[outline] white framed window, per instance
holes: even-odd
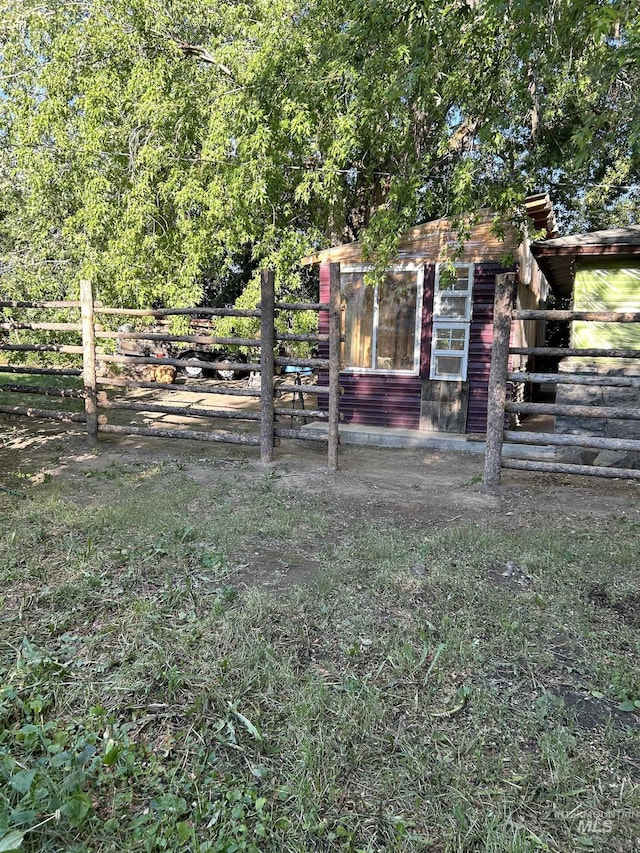
[[[468,345],[469,341],[469,323],[438,322],[434,326],[433,331],[430,378],[441,380],[458,380],[465,379],[467,374]]]
[[[466,381],[472,307],[472,301],[474,269],[473,264],[459,264],[449,265],[439,264],[436,269],[430,369],[430,379],[449,381]]]
[[[364,371],[410,375],[418,375],[420,360],[420,340],[424,270],[423,265],[406,264],[390,267],[386,272],[384,279],[375,286],[364,284],[364,277],[370,266],[343,266],[341,270],[342,330],[344,341],[341,346],[341,362],[346,370],[354,372]]]

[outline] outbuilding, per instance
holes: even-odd
[[[463,237],[458,223],[446,217],[414,227],[400,238],[397,256],[389,266],[383,280],[375,285],[365,283],[365,274],[373,268],[364,260],[362,243],[356,242],[330,248],[303,259],[302,264],[320,264],[320,301],[329,302],[329,264],[339,262],[342,300],[341,411],[344,423],[458,433],[485,433],[486,427],[488,386],[493,330],[493,305],[496,276],[507,272],[517,275],[519,308],[544,307],[548,285],[530,251],[529,239],[522,240],[516,228],[508,227],[499,235],[494,231],[495,216],[487,209],[467,221]],[[542,194],[528,198],[525,205],[534,229],[552,237],[558,235],[549,196]],[[514,345],[531,347],[543,341],[544,331],[535,320],[514,324]],[[327,331],[328,317],[321,315],[321,331]],[[515,358],[513,369],[525,366]]]
[[[555,293],[570,298],[572,311],[607,313],[640,313],[640,226],[634,225],[539,241],[532,244],[532,252]],[[640,352],[640,322],[587,322],[574,319],[570,325],[570,346],[574,354],[560,361],[559,371],[571,374],[581,374],[590,377],[589,384],[559,383],[556,399],[557,404],[619,407],[637,411],[640,405],[640,363],[635,353]],[[640,439],[640,422],[635,418],[583,418],[563,414],[555,419],[555,432],[602,436],[606,438]],[[640,454],[636,454],[633,461],[634,466],[640,465]],[[624,465],[632,467],[632,459],[625,457]],[[606,464],[599,457],[598,464]]]
[[[539,241],[532,244],[532,253],[555,292],[561,296],[572,297],[572,306],[575,311],[640,311],[640,226],[634,225]],[[640,349],[640,328],[634,324],[588,323],[574,320],[571,329],[571,346],[578,349],[593,348],[617,348]]]

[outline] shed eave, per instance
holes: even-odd
[[[624,244],[600,244],[578,245],[569,245],[558,247],[547,245],[544,242],[532,243],[532,252],[536,258],[560,256],[582,256],[615,255],[635,255],[640,254],[640,245]]]
[[[567,296],[572,292],[575,273],[575,263],[578,258],[587,258],[636,257],[640,255],[640,227],[633,226],[622,229],[616,229],[555,239],[537,241],[531,244],[531,251],[548,281],[554,293],[559,296]]]
[[[514,225],[505,225],[503,236],[499,237],[492,231],[496,214],[489,208],[483,208],[474,216],[467,215],[457,219],[445,216],[412,227],[399,237],[397,259],[422,259],[434,263],[455,257],[456,261],[472,263],[500,260],[506,255],[519,253],[523,238]],[[547,238],[557,237],[558,232],[551,200],[547,193],[539,193],[526,198],[523,205],[536,230],[546,231]],[[350,263],[363,263],[363,246],[361,240],[316,251],[300,260],[300,265],[305,266],[335,262]],[[467,222],[469,230],[460,253],[459,222]]]
[[[451,219],[441,218],[413,227],[400,236],[395,261],[422,259],[433,263],[452,258],[459,262],[476,263],[493,260],[499,260],[506,255],[517,253],[520,243],[520,238],[515,228],[507,228],[503,237],[496,237],[492,232],[494,214],[486,208],[475,223],[470,225],[468,235],[460,252],[458,230]],[[303,258],[300,262],[303,266],[336,262],[355,264],[369,263],[363,259],[363,246],[361,240],[321,250]]]

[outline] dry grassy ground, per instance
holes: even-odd
[[[271,467],[260,467],[255,450],[138,439],[101,439],[98,454],[87,452],[82,435],[61,432],[55,425],[0,421],[0,603],[0,850],[57,851],[511,851],[636,851],[640,845],[640,694],[638,580],[640,541],[640,490],[637,483],[506,474],[502,494],[490,498],[480,491],[481,458],[464,455],[342,447],[340,472],[329,474],[322,449],[285,443]]]

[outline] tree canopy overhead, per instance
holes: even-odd
[[[311,248],[361,237],[384,259],[401,228],[442,215],[457,215],[486,205],[511,218],[527,192],[547,189],[562,206],[567,225],[594,228],[635,215],[640,165],[640,107],[634,94],[640,82],[640,25],[633,0],[373,0],[109,0],[0,0],[0,247],[5,292],[70,293],[81,276],[94,279],[104,300],[125,304],[198,304],[207,286],[214,297],[233,292],[233,276],[266,263],[277,263],[283,282],[294,286],[296,261]]]

